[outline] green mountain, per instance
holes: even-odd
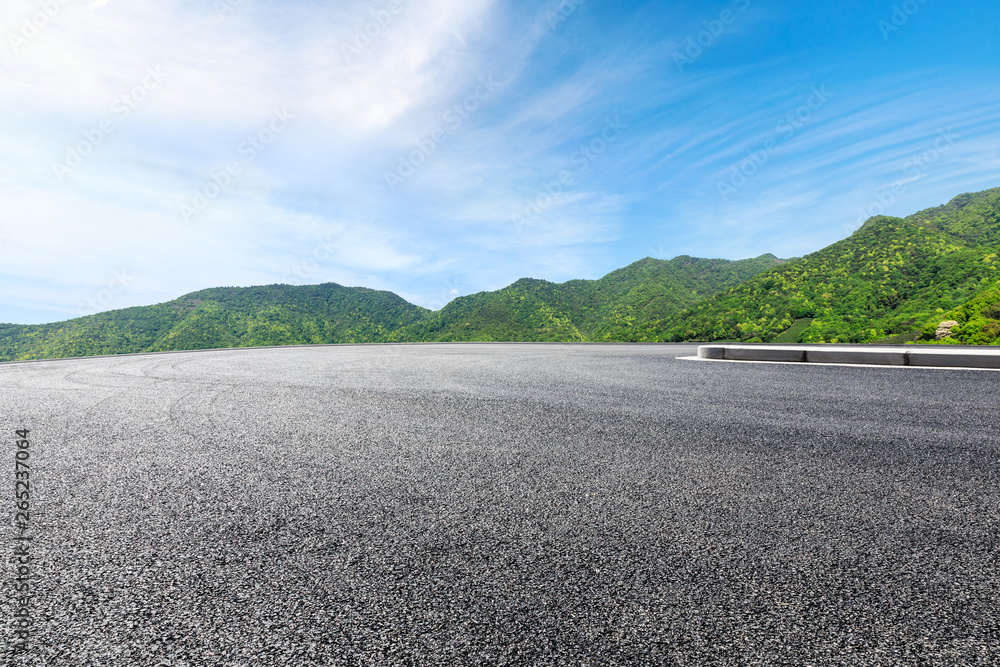
[[[767,255],[755,259],[735,261],[680,257],[669,261],[645,259],[596,281],[576,280],[559,285],[525,278],[504,289],[457,299],[437,313],[416,306],[391,293],[331,284],[298,287],[285,285],[244,288],[215,288],[193,293],[163,304],[117,310],[48,325],[0,325],[0,361],[156,351],[299,344],[411,341],[501,340],[524,341],[650,340],[645,332],[662,329],[680,310],[782,263],[775,256]]]
[[[164,304],[118,310],[47,325],[0,325],[0,361],[154,351],[297,344],[418,341],[653,341],[736,340],[755,342],[926,342],[1000,345],[1000,190],[960,195],[945,205],[902,218],[872,217],[852,236],[802,258],[785,261],[770,255],[739,261],[679,257],[668,261],[646,258],[597,280],[575,280],[560,284],[524,278],[501,290],[460,297],[434,313],[391,293],[335,284],[206,289]]]
[[[425,317],[431,312],[407,302],[395,294],[363,288],[349,288],[331,284],[298,287],[285,285],[244,288],[214,288],[193,293],[164,304],[110,311],[59,323],[43,325],[0,325],[0,360],[50,358],[155,351],[298,344],[371,342],[387,342],[394,331]]]
[[[485,292],[455,299],[437,313],[396,333],[396,340],[435,341],[652,341],[684,309],[783,263],[771,254],[756,258],[737,261],[695,258],[683,256],[668,261],[646,258],[595,281],[577,280],[556,284],[542,280],[524,279],[496,292]]]
[[[680,319],[658,335],[661,340],[713,340],[730,339],[757,342],[903,342],[934,337],[926,331],[949,319],[969,324],[949,342],[995,343],[982,331],[991,332],[991,303],[980,304],[1000,283],[997,254],[1000,247],[1000,188],[960,196],[944,206],[920,212],[906,218],[874,217],[847,239],[758,276],[682,312]]]

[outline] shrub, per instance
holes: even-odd
[[[1000,338],[1000,321],[991,318],[982,328],[981,332],[987,341],[994,341]]]

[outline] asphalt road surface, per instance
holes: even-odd
[[[458,345],[358,346],[224,351],[0,365],[0,424],[5,427],[2,658],[14,665],[1000,665],[1000,372],[749,364],[681,360],[694,346]],[[27,651],[15,652],[13,631],[15,427],[30,427],[31,634]]]

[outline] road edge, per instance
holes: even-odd
[[[966,348],[954,349],[933,346],[923,347],[847,347],[825,346],[762,346],[716,344],[699,346],[697,358],[705,360],[743,361],[904,367],[1000,370],[1000,349],[993,348],[975,349]]]

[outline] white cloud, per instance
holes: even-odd
[[[129,267],[141,276],[122,299],[146,304],[209,286],[279,282],[331,235],[337,240],[308,278],[387,289],[420,297],[425,305],[452,293],[447,276],[463,275],[468,292],[503,286],[526,274],[554,280],[598,276],[664,245],[683,253],[732,256],[809,251],[836,237],[876,186],[894,178],[902,161],[945,122],[963,126],[969,136],[895,204],[900,212],[991,177],[996,171],[995,87],[943,73],[905,80],[888,77],[834,89],[838,96],[727,205],[715,193],[717,178],[772,131],[776,114],[808,93],[814,71],[774,76],[795,65],[791,58],[709,69],[703,65],[740,40],[732,39],[681,76],[670,52],[701,19],[679,22],[671,35],[645,20],[663,9],[640,11],[639,22],[610,32],[587,3],[554,29],[544,15],[555,1],[527,8],[498,0],[402,0],[393,13],[388,0],[231,2],[223,15],[211,3],[183,0],[73,1],[13,45],[0,43],[0,232],[11,260],[0,267],[4,304],[38,303],[71,314],[82,296],[102,288],[110,271]],[[397,191],[389,190],[383,176],[438,128],[449,136]],[[573,171],[573,183],[519,234],[510,219],[564,170]],[[242,170],[186,225],[178,210],[234,159]],[[606,118],[620,116],[630,129],[580,171],[575,152],[600,133]],[[287,107],[295,121],[247,162],[240,146],[264,129],[274,109]],[[52,169],[108,119],[114,127],[72,173],[59,180]],[[443,114],[474,93],[482,76],[504,83],[455,128]],[[39,10],[34,0],[0,2],[0,21],[17,35]],[[163,68],[163,83],[142,92],[150,67]],[[121,119],[115,107],[138,90],[142,99]],[[749,19],[740,30],[757,30],[760,19]]]
[[[269,6],[243,2],[220,18],[210,3],[200,7],[179,1],[145,0],[113,4],[104,0],[85,5],[66,4],[18,47],[0,50],[0,139],[6,147],[0,170],[0,205],[13,232],[6,243],[19,251],[1,270],[51,286],[47,297],[34,293],[39,304],[71,313],[82,294],[95,291],[111,267],[139,267],[146,302],[217,284],[243,284],[282,280],[289,264],[310,252],[316,241],[277,198],[297,166],[318,163],[307,177],[338,182],[348,193],[357,171],[350,154],[371,160],[371,133],[408,138],[438,100],[450,98],[477,74],[469,36],[484,28],[491,1],[410,3],[350,64],[344,59],[343,44],[371,20],[371,3],[286,3],[277,16]],[[411,270],[424,261],[404,232],[374,221],[343,226],[340,251],[315,273],[318,280],[331,275],[360,284],[381,281],[377,273]],[[183,224],[177,209],[230,160],[239,159],[238,148],[249,134],[257,132],[275,107],[290,107],[300,125],[274,140],[191,225]],[[51,166],[108,119],[115,129],[60,183]],[[162,68],[166,77],[121,119],[112,106],[143,84],[150,67]],[[0,18],[5,25],[18,25],[39,10],[32,2],[4,3]],[[287,239],[278,253],[266,246],[268,238]],[[21,301],[8,290],[6,302]]]

